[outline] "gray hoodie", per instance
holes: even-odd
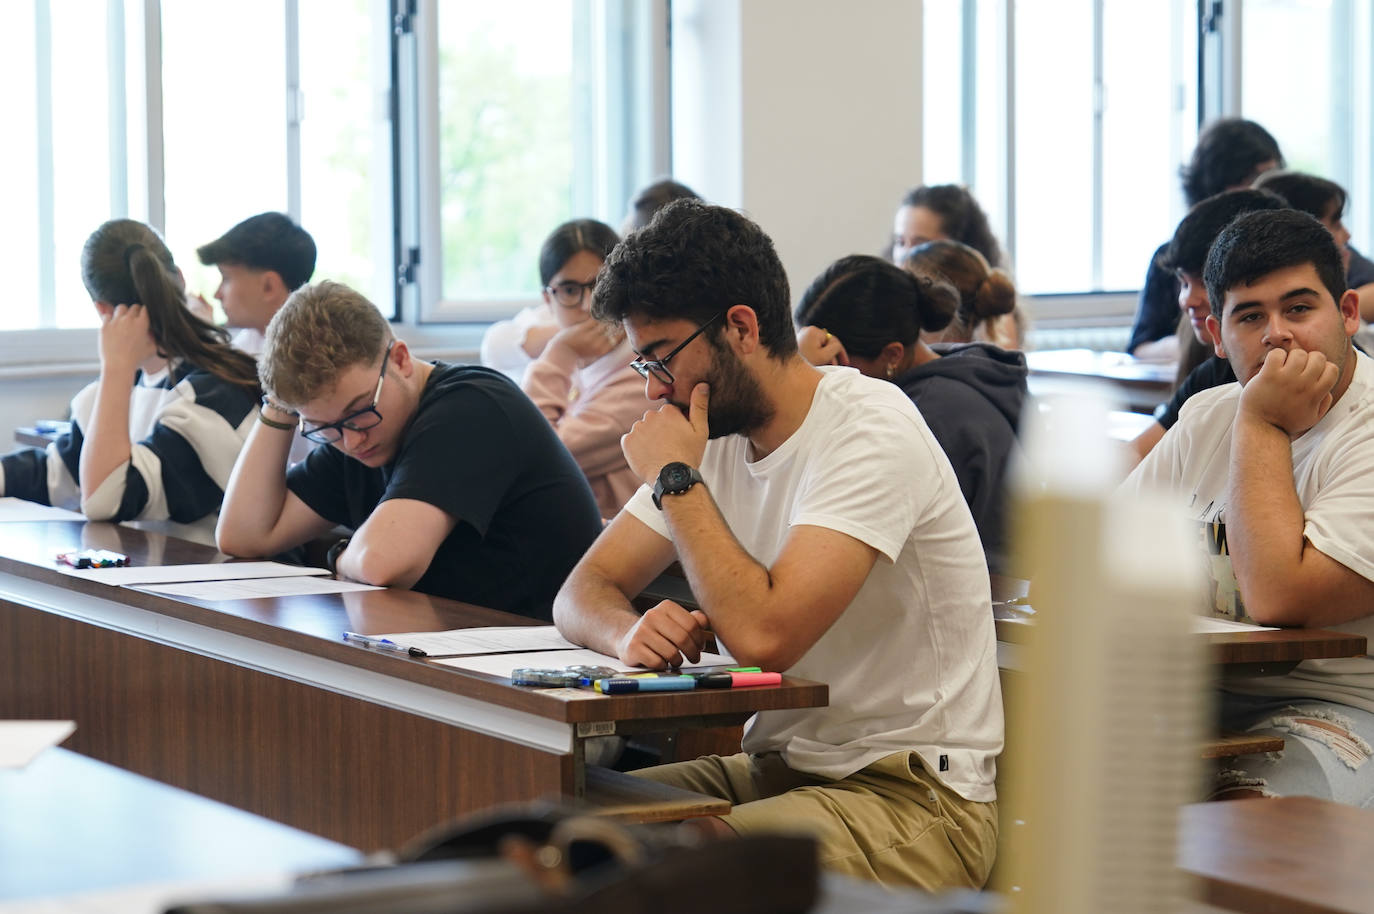
[[[1013,453],[1018,449],[1017,435],[1022,408],[1028,395],[1026,362],[1022,352],[1005,350],[987,343],[933,346],[940,358],[916,367],[893,380],[917,406],[952,465],[979,532],[990,571],[1007,573],[1008,534],[1005,528],[1005,476]]]

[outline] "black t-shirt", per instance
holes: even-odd
[[[552,600],[569,572],[601,530],[600,514],[585,477],[548,422],[528,398],[506,376],[483,367],[435,364],[394,460],[381,468],[370,468],[330,446],[317,448],[287,474],[287,487],[322,517],[353,529],[363,523],[381,501],[393,498],[417,499],[436,506],[458,520],[414,590],[550,621]]]
[[[1213,355],[1196,367],[1178,387],[1169,401],[1156,409],[1156,419],[1166,430],[1176,423],[1183,404],[1196,393],[1218,386],[1236,381],[1236,376],[1229,361]]]
[[[1168,248],[1167,243],[1158,248],[1151,259],[1144,283],[1139,294],[1137,310],[1126,351],[1131,354],[1141,344],[1158,340],[1175,333],[1180,317],[1178,280],[1173,273],[1160,267],[1157,262]]]

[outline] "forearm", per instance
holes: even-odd
[[[129,433],[130,397],[137,370],[113,366],[102,366],[94,407],[83,441],[79,463],[79,483],[83,502],[92,498],[111,473],[126,465],[131,457],[132,447]]]
[[[270,555],[295,545],[276,543],[276,529],[282,515],[287,496],[286,475],[287,461],[295,430],[274,428],[258,420],[236,462],[227,487],[216,530],[217,544],[222,551],[234,555]],[[274,412],[270,418],[279,422],[288,416]]]
[[[700,607],[711,621],[711,629],[721,636],[739,662],[771,669],[786,669],[797,659],[789,646],[787,614],[780,605],[772,573],[747,552],[732,533],[705,485],[698,485],[681,495],[664,497],[664,512],[681,564]]]
[[[349,541],[347,546],[338,556],[335,567],[336,574],[342,578],[378,586],[410,589],[422,578],[430,563],[428,558],[417,560],[413,554],[400,555],[394,544],[385,543],[385,538],[369,534],[365,524]]]
[[[616,655],[621,640],[639,618],[629,599],[608,575],[584,561],[576,567],[558,593],[553,606],[553,619],[560,633],[570,641],[610,655]]]
[[[1226,520],[1226,535],[1237,584],[1249,614],[1262,624],[1299,625],[1306,623],[1305,601],[1311,597],[1304,580],[1304,514],[1293,483],[1291,442],[1286,432],[1270,423],[1246,416],[1243,411],[1236,419],[1231,449],[1230,496]]]

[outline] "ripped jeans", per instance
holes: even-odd
[[[1352,806],[1374,807],[1374,746],[1374,713],[1326,700],[1244,695],[1220,692],[1220,719],[1222,730],[1279,736],[1286,741],[1282,753],[1242,756],[1226,760],[1216,778],[1209,799],[1224,799],[1238,791],[1271,796],[1313,796]]]

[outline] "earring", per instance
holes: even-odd
[[[888,364],[886,368],[886,376],[889,380],[893,378],[895,373],[895,366],[892,364]]]

